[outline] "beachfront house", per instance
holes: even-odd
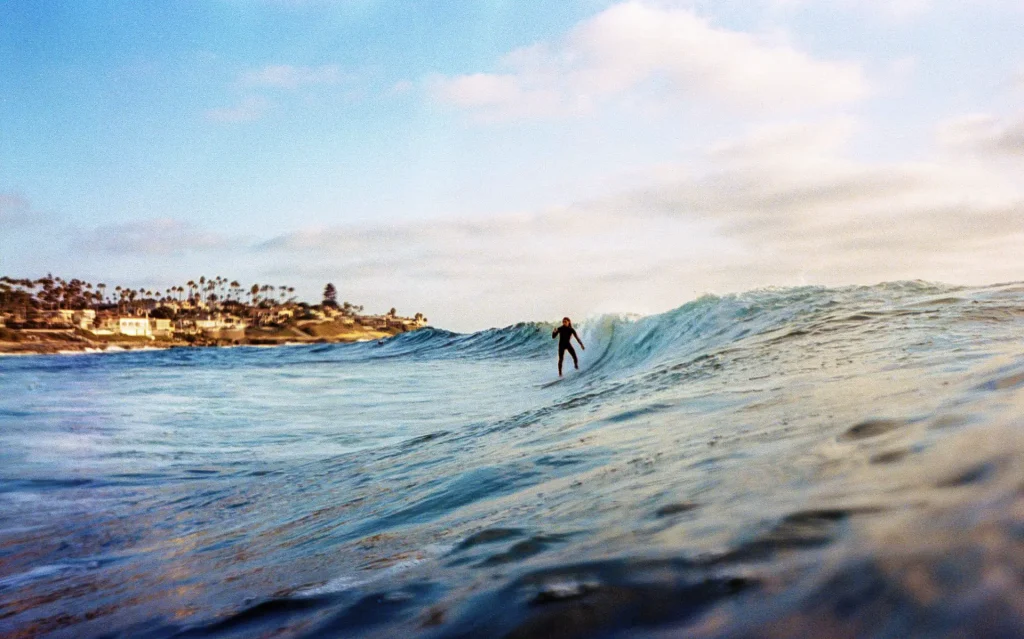
[[[222,316],[218,315],[213,317],[205,319],[197,319],[192,322],[195,332],[203,334],[206,338],[217,339],[239,340],[244,338],[244,332],[248,325],[239,318],[231,316]]]
[[[96,311],[92,309],[83,309],[75,311],[72,315],[71,322],[75,327],[85,330],[89,330],[94,326],[96,318]]]
[[[378,316],[360,317],[360,322],[363,326],[376,329],[386,329],[390,323],[386,317]]]
[[[198,319],[194,320],[194,326],[199,331],[218,330],[222,323],[220,319]]]
[[[40,313],[40,318],[47,327],[54,328],[62,328],[71,326],[72,320],[73,310],[67,309],[59,309],[57,310],[45,310]]]
[[[40,315],[42,320],[48,327],[57,328],[65,328],[74,327],[88,330],[92,327],[96,317],[96,311],[91,309],[83,309],[79,310],[71,309],[58,309],[54,310],[43,311]]]
[[[127,317],[118,317],[117,332],[122,335],[153,338],[153,334],[151,328],[149,318]]]
[[[154,337],[163,338],[169,338],[173,336],[173,332],[174,330],[170,319],[153,318],[149,318],[150,325],[150,329]]]
[[[174,322],[174,328],[176,332],[184,334],[195,334],[199,332],[195,325],[195,319],[183,318]]]
[[[106,336],[113,335],[118,332],[119,326],[118,317],[105,312],[101,312],[94,321],[92,328],[87,329],[96,336]]]

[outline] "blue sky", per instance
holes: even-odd
[[[1021,278],[1024,225],[1024,3],[1019,0],[824,0],[399,2],[380,0],[209,0],[205,2],[13,1],[0,4],[0,273],[22,277],[55,273],[122,285],[163,287],[203,275],[294,286],[311,302],[330,280],[345,298],[377,310],[423,311],[437,325],[466,330],[530,319],[667,310],[705,292],[727,292],[772,285],[865,283],[913,277],[971,284]]]

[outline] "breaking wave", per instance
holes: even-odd
[[[426,328],[377,342],[280,348],[184,349],[100,356],[7,358],[0,361],[0,630],[6,636],[149,637],[613,637],[1022,636],[1024,628],[1019,599],[1024,568],[1024,283],[969,287],[902,281],[870,287],[771,289],[702,298],[649,317],[601,316],[579,322],[582,368],[555,384],[553,324],[526,323],[468,334]]]

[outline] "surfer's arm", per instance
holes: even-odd
[[[579,344],[580,345],[582,350],[585,350],[585,347],[575,330],[573,330],[573,336]]]
[[[558,330],[557,328],[553,330],[552,335],[552,339],[555,339],[558,335]]]

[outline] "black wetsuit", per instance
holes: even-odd
[[[573,327],[563,325],[558,327],[553,333],[552,337],[559,337],[559,342],[558,349],[559,363],[560,367],[566,351],[568,351],[574,361],[574,365],[578,367],[578,360],[577,355],[571,343],[571,339],[574,335],[578,341],[579,339]]]

